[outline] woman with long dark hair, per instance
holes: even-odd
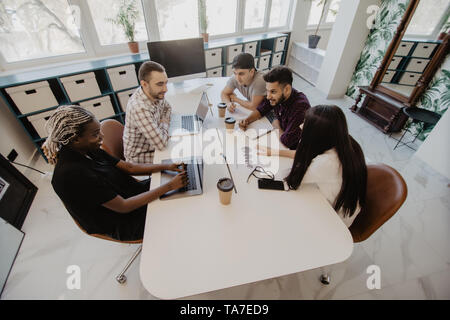
[[[293,165],[286,181],[291,189],[296,189],[303,183],[316,183],[321,191],[347,226],[349,228],[365,203],[367,171],[363,152],[358,143],[349,135],[345,115],[339,107],[331,105],[317,105],[306,112],[301,139],[295,153],[281,152],[281,155],[294,157]],[[276,152],[270,149],[261,148],[269,155]]]

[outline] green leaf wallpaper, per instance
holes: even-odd
[[[354,99],[358,94],[358,86],[369,85],[373,78],[395,33],[408,4],[410,0],[382,0],[380,8],[374,22],[374,26],[370,31],[364,47],[347,90],[346,95]],[[419,100],[417,106],[436,112],[442,115],[447,109],[450,104],[450,56],[447,57],[431,82],[428,89]],[[420,130],[419,124],[415,124],[410,121],[406,124],[415,135]],[[429,128],[420,134],[419,139],[424,140],[433,128]]]

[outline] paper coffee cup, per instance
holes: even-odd
[[[218,105],[219,117],[225,117],[226,111],[227,106],[226,103],[219,103]]]
[[[236,121],[233,117],[228,117],[225,119],[226,129],[233,130],[235,125]]]
[[[232,180],[228,178],[222,178],[217,182],[217,187],[219,191],[219,198],[220,202],[224,205],[228,205],[231,201],[232,192],[234,185]]]

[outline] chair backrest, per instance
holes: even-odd
[[[123,124],[116,120],[109,119],[101,122],[101,131],[104,136],[102,146],[101,148],[111,155],[124,161],[123,140],[123,134],[124,128]]]
[[[407,187],[405,182],[401,175],[394,169],[384,164],[374,164],[372,165],[367,165],[367,181],[366,204],[349,229],[353,237],[354,242],[360,242],[365,240],[379,228],[389,219],[394,215],[404,202],[407,196]]]

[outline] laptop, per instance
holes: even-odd
[[[207,96],[205,92],[203,92],[199,104],[197,108],[196,114],[192,115],[182,115],[176,114],[172,115],[169,130],[169,136],[179,135],[194,134],[200,132],[200,130],[206,117],[207,113],[209,109],[208,104],[208,100]]]
[[[186,164],[186,170],[188,178],[188,183],[185,187],[175,190],[170,191],[159,197],[162,200],[164,200],[180,198],[197,195],[203,194],[203,161],[202,157],[189,157],[191,158],[177,159],[170,159],[162,160],[162,164],[178,163],[182,162]],[[162,185],[168,182],[175,176],[180,172],[164,170],[161,173],[161,185]]]

